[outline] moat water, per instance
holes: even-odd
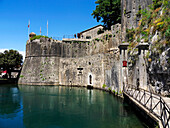
[[[85,88],[76,88],[56,86],[25,86],[23,85],[18,87],[10,86],[4,86],[0,85],[0,128],[143,128],[145,125],[135,114],[131,107],[127,104],[107,92],[102,91],[98,90],[88,90]]]

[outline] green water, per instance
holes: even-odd
[[[106,92],[98,90],[88,90],[85,88],[78,88],[51,86],[25,86],[23,85],[18,87],[8,86],[0,86],[0,128],[144,128],[143,123],[139,120],[131,109],[132,108],[117,98],[113,96]]]

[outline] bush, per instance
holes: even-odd
[[[38,36],[35,36],[29,39],[31,40],[31,41],[36,39],[40,39],[41,37],[45,38],[49,38],[50,37],[40,35],[36,35]]]
[[[25,76],[21,75],[20,74],[20,78],[23,78]]]
[[[103,84],[102,88],[103,87],[104,88],[108,85]]]
[[[170,40],[170,26],[169,24],[168,28],[165,33],[165,37],[169,40]]]
[[[104,30],[103,29],[99,29],[97,33],[98,35],[104,33]]]

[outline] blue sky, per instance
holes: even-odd
[[[26,41],[28,38],[28,22],[30,19],[30,32],[35,32],[36,34],[40,34],[40,26],[42,31],[42,35],[46,35],[47,27],[47,21],[48,19],[49,32],[48,36],[51,37],[63,37],[63,35],[72,35],[99,24],[91,15],[91,14],[95,8],[96,4],[95,3],[96,0],[0,0],[0,51],[2,51],[2,49],[15,49],[19,51],[24,52],[25,50]]]

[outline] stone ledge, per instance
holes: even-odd
[[[144,50],[147,50],[149,48],[149,44],[147,43],[139,43],[137,46],[137,48]]]
[[[125,49],[126,50],[129,45],[129,43],[122,43],[117,47],[120,49]]]

